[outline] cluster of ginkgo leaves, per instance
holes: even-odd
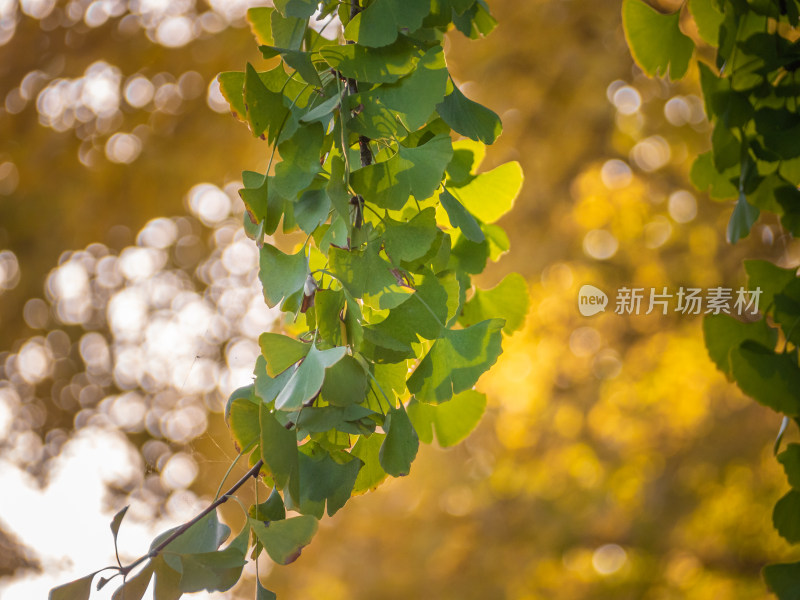
[[[782,226],[793,235],[800,233],[800,144],[797,139],[800,134],[800,83],[796,74],[800,64],[800,2],[793,0],[689,0],[687,5],[703,46],[696,55],[714,55],[713,65],[697,60],[707,116],[712,124],[711,150],[697,157],[690,174],[694,184],[715,199],[737,198],[728,227],[728,239],[733,243],[747,236],[762,210],[779,215]],[[745,261],[749,290],[760,290],[761,317],[755,322],[742,322],[724,314],[709,316],[703,321],[706,345],[712,359],[749,397],[785,416],[774,450],[780,450],[783,433],[792,420],[800,426],[800,370],[798,352],[800,345],[800,282],[794,269],[783,269],[765,261]],[[623,1],[623,22],[631,53],[647,75],[685,76],[695,49],[695,43],[681,31],[681,11],[663,15],[640,0]],[[790,444],[778,456],[792,488],[775,505],[772,520],[779,534],[791,543],[800,543],[800,444]],[[763,574],[768,586],[782,600],[800,598],[800,562],[765,566]]]
[[[154,576],[155,600],[173,600],[188,592],[229,590],[239,579],[248,556],[256,560],[263,550],[278,564],[291,563],[311,540],[324,513],[332,516],[353,496],[377,487],[387,477],[408,475],[420,442],[452,446],[468,436],[486,408],[486,396],[472,388],[500,356],[502,337],[520,328],[527,309],[527,285],[520,275],[510,274],[491,290],[474,289],[472,277],[509,250],[509,239],[496,222],[511,209],[523,181],[517,162],[477,174],[486,149],[502,131],[498,115],[465,97],[450,77],[443,51],[444,34],[453,27],[472,39],[489,33],[496,24],[483,0],[374,0],[361,5],[318,0],[276,0],[273,7],[249,9],[248,19],[268,69],[221,73],[218,82],[234,113],[271,146],[267,173],[244,172],[241,195],[246,208],[244,228],[260,249],[259,274],[267,306],[283,310],[282,332],[263,332],[252,384],[236,391],[227,402],[225,417],[241,456],[249,455],[251,470],[197,518],[156,538],[149,553],[128,566],[112,567],[113,577],[99,580],[99,587],[121,575],[124,580],[114,599],[140,600]],[[246,526],[222,548],[231,530],[217,519],[216,508],[250,478],[262,479],[273,490],[267,499],[248,508]],[[51,591],[52,600],[87,600],[96,573]],[[112,522],[115,545],[124,510]],[[275,597],[257,582],[257,599]],[[290,236],[272,237],[281,226]]]

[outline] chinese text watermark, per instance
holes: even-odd
[[[614,313],[621,315],[648,315],[653,313],[665,315],[672,313],[691,315],[707,314],[754,315],[758,314],[759,300],[763,290],[759,287],[751,291],[742,287],[737,289],[722,287],[707,288],[681,287],[671,290],[666,287],[658,288],[632,287],[625,286],[618,289],[614,301]],[[605,311],[609,301],[608,296],[600,289],[591,285],[585,285],[580,288],[578,298],[578,309],[583,316],[590,316]]]

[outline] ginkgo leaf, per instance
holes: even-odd
[[[261,45],[270,45],[274,43],[271,26],[271,16],[275,8],[271,7],[254,7],[248,8],[246,15],[246,19],[257,42]]]
[[[378,244],[372,243],[363,250],[348,250],[331,248],[329,252],[330,268],[347,292],[356,298],[362,298],[366,304],[380,310],[394,308],[408,299],[413,290],[406,285],[399,272],[393,269],[391,264],[381,257]]]
[[[453,85],[451,90],[436,107],[439,114],[445,122],[457,132],[471,139],[488,144],[492,144],[502,132],[502,124],[497,114],[482,105],[471,100],[464,95],[457,86]]]
[[[354,356],[346,355],[327,370],[321,391],[322,397],[331,404],[335,406],[348,406],[361,403],[364,399],[367,386],[367,376],[361,363]]]
[[[425,443],[430,443],[432,439],[432,430],[436,431],[436,438],[440,446],[445,447],[453,446],[459,443],[473,431],[479,422],[485,411],[487,400],[485,395],[474,390],[465,390],[448,401],[438,405],[422,403],[413,398],[407,409],[412,423],[420,438]]]
[[[266,524],[260,521],[250,518],[249,523],[258,540],[262,544],[269,555],[276,563],[284,565],[292,562],[299,558],[302,549],[309,544],[318,528],[318,520],[312,516],[306,515],[291,518]]]
[[[671,80],[681,79],[687,71],[694,48],[693,42],[681,32],[679,25],[680,19],[680,10],[670,14],[662,14],[649,6],[641,0],[623,0],[622,9],[623,28],[633,57],[644,72],[651,76],[665,76],[668,72]]]
[[[347,77],[366,82],[377,83],[391,83],[408,74],[414,69],[421,55],[414,45],[406,38],[402,36],[396,42],[390,45],[378,48],[370,48],[358,44],[336,45],[325,46],[320,51],[322,58],[332,67]]]
[[[297,497],[299,493],[299,485],[298,474],[299,470],[297,440],[295,432],[282,426],[263,402],[259,408],[260,440],[261,456],[273,479],[278,489],[288,488],[290,495]]]
[[[361,460],[345,452],[337,452],[338,460],[334,460],[329,452],[317,447],[312,453],[301,452],[299,472],[300,484],[300,496],[297,502],[287,503],[287,507],[321,519],[327,507],[327,514],[331,516],[344,506],[349,499],[360,468],[363,464]]]
[[[259,435],[258,414],[258,405],[254,393],[254,388],[252,384],[233,391],[227,402],[225,410],[225,420],[235,444],[239,450],[246,451],[258,442]]]
[[[394,83],[385,83],[361,95],[361,101],[367,108],[374,103],[380,103],[392,116],[400,119],[409,131],[414,131],[423,126],[439,104],[443,101],[448,77],[448,73],[442,48],[436,45],[424,55],[411,73]]]
[[[96,572],[68,583],[57,587],[50,590],[48,600],[89,600],[91,592],[93,579],[97,572]]]
[[[789,542],[794,544],[800,542],[800,491],[792,489],[783,496],[776,504],[773,511],[773,524],[781,536]]]
[[[311,348],[311,344],[302,342],[298,340],[282,334],[268,332],[264,332],[259,337],[259,343],[262,353],[266,360],[266,371],[269,376],[275,377],[296,363],[307,355]]]
[[[422,24],[424,18],[429,13],[431,0],[380,0],[371,4],[352,18],[345,28],[344,34],[346,39],[355,41],[364,46],[373,47],[385,46],[394,42],[398,36],[398,30],[402,28],[412,32],[417,30]]]
[[[464,326],[469,326],[489,318],[497,317],[505,320],[504,333],[510,334],[522,327],[528,310],[528,287],[524,278],[516,273],[510,273],[496,286],[487,290],[478,289],[470,300],[464,305],[462,314],[459,320]]]
[[[434,207],[428,207],[415,215],[408,221],[395,221],[389,217],[385,218],[382,222],[383,230],[382,236],[386,254],[394,261],[413,261],[426,255],[437,236],[438,230],[435,218],[435,211]]]
[[[411,464],[416,456],[419,445],[419,440],[409,418],[405,408],[401,406],[400,408],[391,408],[387,414],[384,428],[387,434],[380,449],[379,456],[381,467],[390,475],[396,477],[409,475]]]
[[[375,433],[367,437],[361,436],[352,449],[351,454],[359,458],[364,464],[358,474],[352,491],[352,495],[361,494],[376,487],[387,478],[387,474],[381,465],[379,456],[380,450],[385,439],[385,434]]]
[[[796,392],[800,387],[800,369],[795,358],[788,354],[778,354],[754,341],[749,340],[730,351],[730,364],[733,377],[741,389],[747,394],[762,404],[791,417],[800,416],[800,399]]]
[[[353,188],[367,201],[391,210],[401,210],[409,199],[410,194],[420,201],[432,196],[441,183],[445,169],[452,158],[452,144],[448,136],[439,134],[421,146],[410,148],[400,145],[397,154],[388,160],[376,163],[355,171],[351,177]]]
[[[124,584],[116,590],[112,596],[112,600],[141,600],[143,597],[149,585],[153,575],[155,567],[153,561],[148,561],[146,565],[137,573],[132,577],[128,578]]]
[[[447,214],[451,224],[455,228],[459,228],[464,236],[471,241],[478,243],[485,241],[485,236],[474,216],[454,197],[445,188],[439,196],[441,203]]]
[[[253,67],[248,62],[244,80],[244,104],[246,112],[253,134],[257,137],[266,133],[267,137],[270,142],[274,140],[288,110],[283,103],[283,95],[272,91],[266,86]]]
[[[516,161],[503,164],[490,171],[478,175],[463,187],[449,187],[448,191],[473,215],[482,222],[489,224],[493,223],[512,209],[513,205],[521,190],[523,179],[523,174],[520,164]]]
[[[280,410],[289,411],[296,410],[319,393],[324,380],[325,369],[336,363],[345,355],[346,347],[336,347],[325,350],[318,350],[313,344],[307,355],[294,371],[281,392],[275,400],[275,407]]]
[[[464,329],[456,330],[449,329],[444,331],[408,379],[408,388],[420,402],[439,403],[448,400],[455,394],[470,388],[477,382],[481,375],[493,365],[501,353],[502,328],[505,322],[501,319],[490,319]]]
[[[264,297],[269,307],[273,307],[279,304],[286,298],[303,289],[308,275],[308,262],[302,247],[296,254],[287,255],[271,245],[266,245],[260,249],[259,278],[262,284]]]
[[[720,370],[724,372],[728,378],[732,378],[730,359],[730,351],[739,347],[745,340],[753,340],[766,347],[773,347],[777,341],[778,331],[769,327],[764,319],[749,323],[740,321],[726,314],[719,314],[715,315],[707,315],[703,320],[703,329],[706,348],[710,357]]]

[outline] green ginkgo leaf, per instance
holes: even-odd
[[[48,600],[89,600],[91,592],[93,579],[97,572],[52,589],[49,593]]]
[[[791,417],[800,416],[800,397],[796,394],[800,386],[800,369],[795,358],[788,354],[778,354],[754,341],[748,340],[730,351],[730,364],[733,378],[744,392],[762,404]]]
[[[302,342],[298,340],[285,335],[268,332],[264,332],[259,337],[259,343],[262,353],[266,360],[266,371],[269,376],[275,377],[306,356],[311,348],[311,344]]]
[[[484,106],[471,100],[464,95],[457,86],[453,85],[451,90],[436,107],[440,116],[453,130],[473,140],[482,142],[486,144],[492,144],[502,132],[502,124],[497,114]]]
[[[451,447],[461,442],[475,429],[486,409],[487,400],[485,395],[474,390],[466,390],[454,396],[448,401],[438,405],[422,403],[414,399],[409,403],[408,412],[411,421],[421,440],[425,443],[431,443],[434,429],[439,445],[443,447]]]
[[[273,246],[265,245],[260,249],[259,278],[262,284],[264,297],[269,307],[274,307],[293,294],[303,289],[308,275],[308,262],[302,247],[296,254],[290,255],[285,254]]]
[[[505,320],[504,333],[510,334],[522,327],[528,310],[529,299],[527,283],[523,277],[516,273],[510,273],[499,284],[488,290],[477,289],[471,299],[464,305],[462,314],[459,320],[464,326],[469,326],[489,318],[498,317]]]
[[[250,526],[257,538],[269,555],[276,563],[284,565],[292,562],[299,558],[302,549],[310,543],[318,528],[318,520],[312,516],[302,515],[284,520],[266,523],[250,518],[249,520]]]
[[[514,202],[520,193],[524,177],[520,164],[516,161],[503,164],[490,171],[478,175],[465,185],[461,187],[448,187],[448,191],[473,215],[482,222],[488,224],[494,223],[513,208]]]
[[[323,383],[325,374],[325,369],[332,366],[345,355],[346,347],[342,346],[324,350],[318,350],[313,344],[307,355],[291,375],[284,388],[275,400],[275,406],[278,410],[289,411],[297,410],[319,393]]]
[[[490,319],[464,329],[456,330],[449,329],[444,331],[441,338],[435,341],[432,347],[408,379],[408,388],[420,402],[437,403],[447,401],[456,394],[472,387],[484,372],[494,364],[502,351],[501,344],[504,321],[500,319]]]
[[[391,408],[388,413],[384,425],[387,434],[380,449],[379,456],[381,467],[390,475],[396,477],[409,475],[411,464],[416,456],[419,445],[419,440],[405,409],[402,405],[400,408]]]
[[[346,39],[354,41],[364,46],[373,47],[381,47],[392,43],[398,38],[398,30],[402,28],[410,32],[416,31],[422,24],[424,18],[430,11],[431,0],[379,0],[371,3],[367,8],[355,15],[346,26],[344,33]]]
[[[288,489],[290,496],[298,497],[299,493],[299,481],[298,476],[299,470],[297,440],[295,432],[286,428],[279,422],[274,414],[262,403],[259,407],[260,441],[261,457],[269,471],[278,489]]]
[[[680,10],[670,14],[662,14],[649,6],[641,0],[623,0],[622,9],[623,28],[633,57],[644,72],[651,76],[663,76],[669,74],[671,80],[681,79],[687,71],[694,48],[693,42],[681,32],[679,25],[680,19]]]

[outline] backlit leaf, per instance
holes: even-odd
[[[361,298],[368,304],[378,309],[387,309],[392,308],[406,301],[413,291],[403,285],[402,279],[398,279],[398,275],[392,272],[392,265],[382,258],[379,253],[378,244],[373,243],[368,245],[365,250],[345,250],[337,248],[331,248],[329,252],[330,268],[347,292],[356,298]]]
[[[435,341],[432,347],[408,379],[408,388],[420,402],[439,403],[448,400],[455,394],[470,388],[477,382],[481,375],[493,365],[501,353],[502,329],[504,321],[500,319],[491,319],[461,330],[445,330],[441,338]]]
[[[422,403],[414,399],[409,403],[408,412],[411,421],[423,442],[428,443],[432,441],[431,429],[435,430],[437,440],[440,446],[445,447],[453,446],[464,440],[476,427],[485,411],[487,400],[485,394],[472,390],[465,390],[448,401],[438,405]]]
[[[317,8],[318,2],[317,0],[274,0],[275,7],[285,16],[290,16],[303,19],[307,19],[313,15]]]
[[[209,552],[216,550],[227,538],[231,532],[230,528],[219,521],[216,510],[213,510],[189,528],[164,548],[164,558],[171,568],[176,570],[180,570],[180,563],[176,555]],[[160,534],[152,541],[150,549],[154,549],[176,531],[180,527],[175,527]]]
[[[792,489],[783,496],[777,503],[774,508],[773,515],[773,524],[783,538],[792,543],[796,543],[800,542],[800,491]]]
[[[390,45],[379,48],[369,48],[358,44],[336,45],[325,46],[320,51],[321,56],[332,67],[347,77],[366,82],[377,83],[391,83],[408,74],[413,70],[419,60],[421,54],[407,38],[401,36],[396,42]]]
[[[153,559],[155,578],[154,593],[153,600],[178,600],[183,594],[180,588],[180,581],[181,577],[179,571],[172,568],[167,563],[164,554]],[[176,561],[178,561],[178,557],[174,555],[171,557]],[[180,568],[179,561],[177,566]]]
[[[246,561],[243,551],[235,547],[229,547],[222,551],[190,554],[185,554],[180,557],[181,563],[181,575],[180,588],[182,592],[187,593],[199,592],[203,590],[212,591],[226,591],[235,585],[239,579]],[[249,536],[249,527],[242,531],[245,536]],[[247,538],[245,537],[245,551]]]
[[[476,290],[474,295],[464,306],[462,314],[459,320],[463,325],[468,326],[493,317],[505,319],[503,330],[506,334],[510,334],[522,327],[527,313],[529,300],[527,283],[522,276],[516,273],[510,273],[496,287],[486,290]]]
[[[244,103],[247,110],[247,115],[253,134],[258,137],[266,133],[269,141],[273,142],[288,110],[283,106],[283,95],[269,90],[253,67],[248,62],[245,74],[244,87]]]
[[[749,234],[752,227],[758,219],[760,213],[759,209],[748,202],[744,193],[741,193],[735,206],[729,221],[727,231],[727,238],[730,243],[734,244],[741,239],[746,238]]]
[[[247,10],[246,19],[250,26],[251,30],[259,45],[269,45],[273,44],[273,39],[271,25],[271,16],[275,8],[271,7],[252,7]]]
[[[719,29],[725,16],[717,10],[714,0],[689,0],[689,10],[694,18],[696,24],[700,35],[705,42],[713,46],[718,45]]]
[[[766,312],[773,306],[775,295],[783,291],[786,286],[797,279],[797,268],[782,268],[768,261],[762,260],[745,260],[744,265],[748,278],[748,289],[753,290],[760,288],[761,292],[759,305],[761,312]]]
[[[376,203],[379,207],[395,210],[403,209],[411,193],[420,201],[432,196],[442,181],[445,168],[452,158],[452,145],[449,137],[439,134],[420,147],[410,148],[400,145],[397,154],[388,160],[376,163],[358,170],[352,176],[352,185],[356,192],[363,196],[366,201]]]
[[[345,355],[346,347],[342,346],[320,351],[313,344],[306,357],[294,371],[288,381],[285,387],[275,400],[275,407],[280,410],[289,411],[296,410],[319,393],[324,380],[325,369],[336,363]]]
[[[273,246],[267,244],[260,249],[259,278],[262,284],[265,301],[269,307],[274,307],[293,294],[302,290],[308,275],[308,262],[302,247],[296,254],[290,255],[285,254]]]
[[[302,515],[297,517],[271,522],[267,525],[260,521],[250,518],[249,523],[258,540],[262,544],[269,555],[276,563],[286,565],[296,560],[305,546],[309,544],[318,528],[318,520],[312,516]]]
[[[311,456],[304,452],[300,452],[300,496],[299,503],[290,507],[304,514],[309,514],[321,519],[327,504],[327,514],[331,516],[344,506],[349,499],[359,471],[363,463],[360,459],[343,452],[338,453],[343,462],[335,461],[330,454],[319,447]]]
[[[248,512],[249,516],[261,521],[274,521],[286,519],[286,512],[283,500],[276,487],[272,491],[266,501],[257,505],[253,505]]]
[[[670,14],[661,14],[641,0],[623,0],[622,9],[623,29],[633,57],[644,72],[651,76],[665,76],[668,72],[671,80],[681,79],[685,74],[694,49],[694,43],[679,30],[680,11]]]
[[[232,112],[237,118],[243,121],[247,118],[247,111],[244,100],[243,91],[245,77],[245,73],[241,72],[223,72],[218,75],[218,80],[220,87],[220,91],[229,104]]]
[[[302,342],[298,340],[285,335],[268,332],[264,332],[259,337],[259,343],[262,353],[266,360],[266,373],[272,377],[276,376],[306,356],[311,348],[311,344]]]
[[[110,525],[113,537],[115,549],[117,545],[117,539],[119,530],[123,519],[126,513],[130,506],[128,504],[115,514]]]
[[[762,404],[788,416],[800,416],[800,397],[796,394],[800,386],[800,369],[795,358],[787,354],[777,354],[770,349],[750,340],[730,352],[730,364],[733,377],[744,392]]]
[[[464,95],[457,86],[453,85],[452,91],[446,95],[440,104],[436,108],[443,120],[455,131],[473,140],[482,142],[486,144],[492,144],[502,132],[502,124],[497,114],[482,105],[471,100]]]
[[[471,214],[484,223],[491,224],[510,211],[521,189],[523,181],[523,174],[520,164],[516,161],[503,164],[490,171],[480,174],[463,187],[449,187],[448,190]]]
[[[373,47],[385,46],[394,42],[397,38],[399,29],[404,29],[410,32],[416,31],[422,24],[424,18],[429,13],[431,0],[376,0],[365,9],[359,13],[347,24],[344,33],[346,39],[355,41],[364,46]]]
[[[288,488],[290,495],[297,497],[299,493],[299,474],[297,440],[295,432],[281,425],[265,404],[261,403],[259,412],[260,434],[261,456],[273,479],[278,489]]]
[[[414,215],[410,220],[403,222],[395,221],[387,217],[382,223],[384,230],[382,235],[386,254],[394,261],[412,261],[422,257],[428,252],[437,236],[438,231],[435,219],[435,211],[433,207],[429,207]]]
[[[325,378],[321,391],[322,397],[331,404],[337,406],[347,406],[360,403],[364,400],[367,386],[367,376],[362,366],[357,359],[350,355],[346,355],[326,371]]]
[[[249,385],[234,391],[227,402],[225,412],[225,419],[238,450],[247,450],[258,442],[259,436],[258,413],[258,407],[253,385]]]
[[[419,440],[405,409],[401,407],[390,409],[386,417],[384,428],[387,434],[380,449],[379,456],[381,466],[388,474],[396,477],[409,475],[411,464],[416,456],[419,445]]]
[[[451,224],[455,228],[459,228],[465,237],[470,240],[477,243],[483,242],[485,238],[484,234],[474,217],[460,202],[445,189],[443,189],[439,197],[441,203],[447,214]]]
[[[411,73],[394,83],[386,83],[362,95],[362,102],[367,106],[377,101],[388,110],[397,115],[409,131],[414,131],[423,126],[439,104],[443,101],[448,75],[442,48],[436,45],[424,55]]]
[[[91,592],[92,584],[93,579],[97,572],[73,581],[50,590],[48,600],[89,600]]]
[[[144,568],[142,569],[132,577],[128,578],[124,585],[117,589],[112,596],[112,600],[141,600],[143,597],[150,583],[154,570],[154,566],[153,561],[148,561]]]
[[[777,340],[777,330],[769,327],[765,320],[749,323],[740,321],[728,315],[720,313],[716,315],[707,315],[703,321],[703,329],[706,347],[710,357],[720,370],[730,379],[732,375],[729,353],[733,349],[737,348],[746,340],[753,340],[766,347],[773,348]]]
[[[356,443],[351,451],[352,455],[358,457],[364,464],[357,476],[352,492],[353,495],[360,494],[375,488],[388,476],[381,465],[379,455],[381,447],[385,439],[385,434],[374,433],[368,437],[361,436]]]

